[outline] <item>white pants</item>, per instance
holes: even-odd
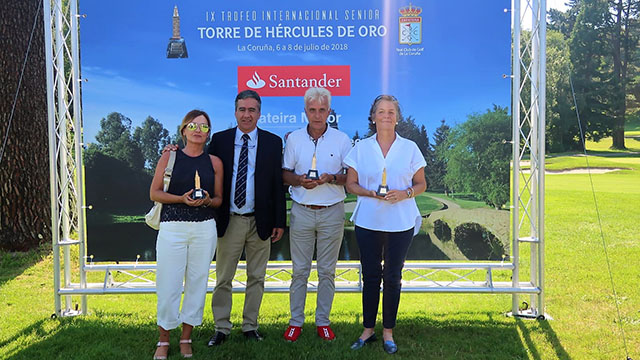
[[[201,325],[202,319],[210,265],[216,248],[217,238],[216,224],[214,219],[201,222],[161,222],[157,239],[156,248],[157,267],[156,276],[157,310],[157,324],[165,330],[173,329],[184,323],[194,326]],[[180,311],[180,300],[184,282],[184,297]]]

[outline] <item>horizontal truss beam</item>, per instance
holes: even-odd
[[[426,293],[475,293],[538,294],[542,290],[528,282],[521,282],[515,287],[511,281],[499,282],[493,281],[494,271],[512,271],[514,267],[512,263],[498,262],[466,262],[462,263],[448,262],[427,262],[425,263],[406,263],[403,272],[403,292]],[[85,266],[86,272],[104,272],[104,281],[100,283],[87,283],[85,288],[74,282],[60,289],[59,295],[137,294],[156,293],[155,282],[146,277],[155,273],[156,264],[132,264],[90,264]],[[361,292],[363,287],[360,262],[339,262],[337,266],[335,286],[337,292]],[[265,292],[285,293],[289,291],[290,279],[285,279],[292,274],[292,263],[272,263],[267,266],[268,272],[265,283]],[[233,284],[233,292],[244,292],[246,285],[243,280],[236,278]],[[308,292],[317,292],[317,281],[308,281]],[[468,276],[479,273],[484,274],[484,280],[470,280]],[[129,278],[124,281],[114,281],[112,275],[116,273]],[[210,278],[207,291],[212,293],[217,280]],[[246,263],[242,262],[238,264],[239,276],[246,270]],[[210,266],[210,274],[215,274],[215,263]],[[312,264],[312,271],[317,270],[316,263]],[[449,278],[437,277],[439,274]],[[131,272],[143,272],[138,275]],[[346,279],[350,275],[354,280]]]

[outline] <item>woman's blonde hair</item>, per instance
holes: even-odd
[[[195,109],[188,112],[183,119],[179,127],[179,132],[182,138],[184,144],[186,145],[186,137],[183,132],[184,128],[190,123],[197,117],[200,116],[204,116],[206,119],[210,129],[211,129],[211,122],[209,117],[207,113],[201,110],[200,110]]]

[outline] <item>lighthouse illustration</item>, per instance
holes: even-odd
[[[174,7],[172,21],[172,36],[169,40],[167,48],[167,58],[187,58],[188,56],[185,39],[180,36],[180,19],[177,5]]]

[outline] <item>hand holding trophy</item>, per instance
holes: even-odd
[[[200,178],[197,170],[196,169],[195,178],[195,187],[191,197],[194,200],[204,199],[206,197],[205,192],[201,189]]]

